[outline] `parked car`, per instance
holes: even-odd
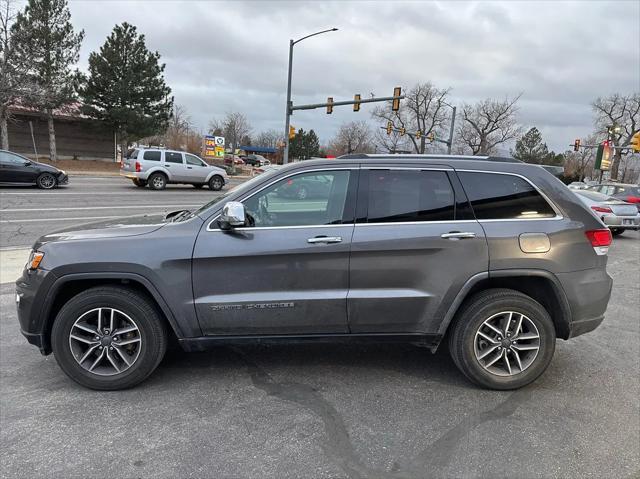
[[[68,177],[65,171],[50,165],[33,161],[21,155],[5,150],[0,150],[0,184],[9,185],[35,185],[42,189],[51,189],[68,183]]]
[[[244,160],[238,156],[236,156],[226,155],[224,159],[224,164],[227,165],[231,166],[232,164],[236,166],[241,166],[245,164]]]
[[[617,235],[621,234],[626,230],[636,230],[640,229],[640,213],[634,204],[628,203],[607,195],[593,191],[585,190],[579,190],[574,193],[602,220],[604,224],[610,228],[613,235]]]
[[[312,160],[288,165],[255,177],[196,210],[121,218],[69,228],[40,237],[16,286],[18,316],[22,333],[45,354],[53,353],[62,370],[82,386],[107,390],[131,387],[148,377],[162,360],[170,336],[189,352],[240,340],[392,340],[423,344],[433,352],[445,341],[457,367],[473,382],[492,389],[515,389],[530,383],[543,373],[552,359],[557,338],[568,339],[594,330],[603,320],[613,284],[605,268],[612,234],[582,201],[548,172],[538,166],[487,157],[372,155],[350,155],[334,160]],[[288,184],[322,183],[316,198],[279,198],[278,190]]]
[[[333,184],[331,176],[316,175],[309,177],[294,178],[284,183],[276,189],[275,193],[280,197],[291,198],[302,200],[309,198],[325,197],[329,192]]]
[[[582,182],[573,182],[568,185],[568,187],[571,189],[576,189],[578,190],[585,189],[588,187],[586,183]]]
[[[267,165],[254,168],[254,172],[259,174],[275,170],[282,168],[283,165],[271,164]]]
[[[264,156],[260,155],[249,154],[244,157],[243,158],[244,163],[251,166],[257,166],[257,167],[261,166],[265,166],[271,164],[270,160],[266,159]]]
[[[207,185],[214,191],[221,190],[228,181],[228,175],[224,169],[209,165],[197,156],[186,152],[154,148],[141,148],[130,149],[121,165],[120,174],[132,180],[137,187],[144,187],[148,185],[150,189],[159,190],[166,188],[167,184],[190,184],[197,188]]]
[[[589,190],[595,191],[630,203],[634,203],[640,212],[640,186],[636,184],[625,184],[621,183],[607,182],[608,183],[597,184],[589,187]]]

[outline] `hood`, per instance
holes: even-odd
[[[54,241],[61,241],[118,237],[133,236],[147,234],[157,230],[167,223],[165,214],[147,214],[121,218],[112,219],[72,226],[50,233],[39,238],[35,244],[34,249],[44,244]]]
[[[62,171],[62,170],[54,166],[48,164],[37,162],[32,160],[28,160],[31,161],[32,165],[37,166],[40,170],[49,172],[54,173],[58,173]]]

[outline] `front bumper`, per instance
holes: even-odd
[[[68,175],[63,173],[59,175],[58,174],[57,181],[58,185],[67,185],[69,181]]]
[[[48,325],[42,311],[51,287],[57,278],[54,274],[49,271],[42,269],[31,271],[24,269],[22,275],[16,282],[16,302],[17,314],[21,331],[29,343],[37,346],[40,350],[42,354],[49,354],[51,351],[50,343],[47,338],[47,329]]]

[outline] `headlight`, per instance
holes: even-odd
[[[64,170],[60,170],[60,172],[64,175],[66,175],[66,171]]]
[[[32,250],[29,257],[27,264],[27,269],[32,270],[36,270],[39,266],[44,256],[44,252],[34,251]]]

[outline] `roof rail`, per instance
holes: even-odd
[[[404,158],[420,159],[422,158],[426,159],[467,160],[490,161],[499,162],[522,163],[522,161],[509,157],[487,156],[456,155],[434,154],[373,154],[358,153],[354,154],[349,154],[338,157],[340,159],[373,159],[377,158],[382,159],[391,159],[395,158],[399,159]]]

